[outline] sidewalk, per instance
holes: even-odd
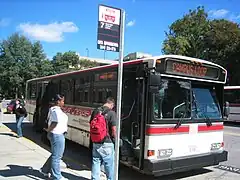
[[[48,151],[42,148],[38,145],[31,141],[26,138],[15,138],[16,134],[7,127],[1,123],[0,128],[0,145],[1,143],[0,150],[0,179],[27,180],[33,180],[45,179],[38,171],[50,155]],[[78,166],[77,168],[71,169],[61,166],[63,176],[71,180],[77,179],[84,180],[90,179],[91,175],[90,170],[86,166],[78,164],[78,165],[75,164],[74,166]]]

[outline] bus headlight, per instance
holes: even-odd
[[[223,143],[212,143],[211,146],[211,150],[218,150],[223,147]]]
[[[157,152],[159,152],[158,155],[160,157],[170,157],[172,155],[173,149],[161,149]]]

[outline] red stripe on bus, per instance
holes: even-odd
[[[223,125],[213,125],[211,126],[201,125],[199,126],[198,127],[198,132],[206,131],[210,131],[223,130]]]
[[[233,103],[230,103],[229,106],[232,107],[240,107],[240,104],[236,103],[237,104]]]
[[[149,127],[146,129],[146,133],[147,135],[162,134],[180,133],[184,133],[189,132],[189,126],[184,126],[182,127],[176,128],[176,129],[173,127]]]

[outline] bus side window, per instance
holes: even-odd
[[[112,89],[108,88],[106,88],[106,98],[111,97],[112,97]]]
[[[36,95],[37,91],[36,83],[32,83],[31,89],[30,98],[31,100],[35,100],[36,99]]]
[[[103,101],[103,89],[98,89],[98,103],[103,103],[104,99]]]
[[[88,90],[85,90],[84,93],[84,102],[89,102],[89,95]]]
[[[96,103],[96,89],[94,87],[93,91],[92,102],[95,103]]]
[[[65,98],[65,103],[68,104],[72,104],[73,102],[73,88],[72,88],[74,84],[72,80],[62,80],[61,83],[61,94],[64,94]]]

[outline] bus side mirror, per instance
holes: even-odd
[[[150,74],[149,79],[149,91],[152,93],[158,93],[159,89],[160,89],[161,81],[161,76],[159,75],[154,74]]]
[[[230,113],[230,109],[229,102],[227,102],[225,103],[224,112],[224,116],[228,117]]]

